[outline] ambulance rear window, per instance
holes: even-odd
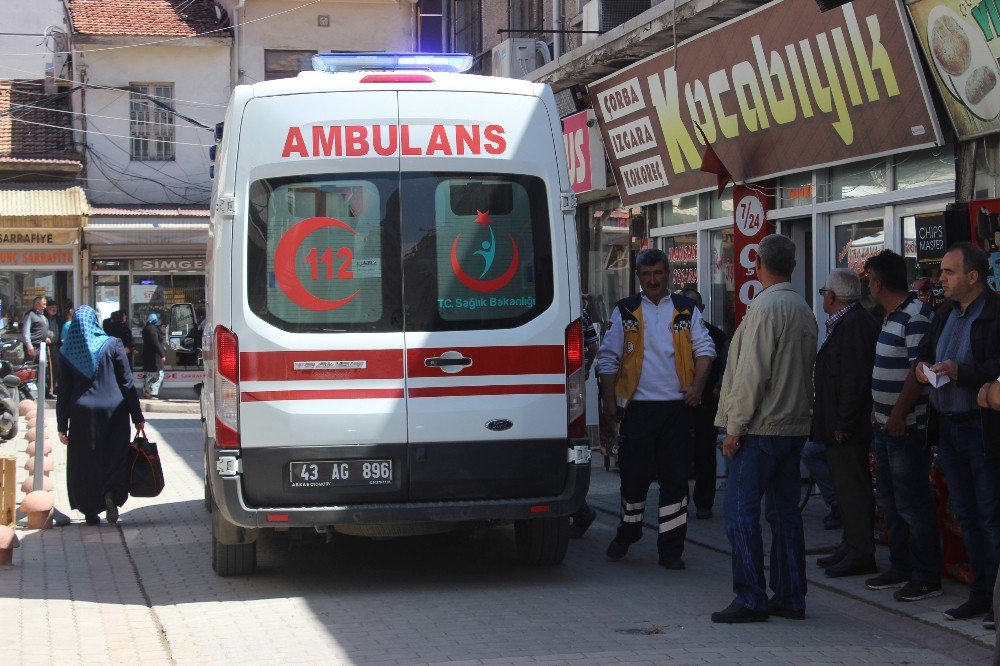
[[[508,174],[432,174],[404,173],[402,177],[402,205],[405,318],[407,331],[434,331],[516,327],[530,320],[550,307],[553,295],[551,234],[545,185],[540,178]]]
[[[398,331],[402,328],[398,232],[398,173],[365,173],[290,177],[256,181],[250,186],[247,255],[247,286],[250,307],[255,314],[280,329],[297,332]]]

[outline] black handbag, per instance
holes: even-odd
[[[129,475],[129,495],[136,497],[156,497],[161,493],[165,485],[161,463],[155,443],[140,435],[136,435],[130,446]]]

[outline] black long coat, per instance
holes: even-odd
[[[817,354],[814,369],[815,399],[812,420],[812,440],[830,446],[838,445],[834,433],[839,431],[848,435],[845,443],[861,446],[869,445],[872,437],[871,414],[873,400],[871,387],[876,345],[880,330],[877,320],[860,305],[856,305],[837,324],[832,333],[821,346]]]
[[[132,375],[122,342],[112,337],[98,353],[96,373],[93,378],[84,377],[70,362],[63,362],[59,369],[59,392],[56,403],[58,432],[68,432],[69,440],[67,455],[67,488],[71,507],[87,515],[97,515],[105,510],[104,495],[110,491],[119,507],[128,499],[128,449],[130,438],[129,416],[134,424],[144,421]]]
[[[161,329],[157,326],[148,322],[142,330],[143,349],[142,354],[144,371],[156,371],[164,369],[163,358],[165,355],[163,344],[163,335]]]

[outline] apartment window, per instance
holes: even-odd
[[[317,52],[313,50],[273,50],[265,49],[264,53],[265,59],[265,80],[292,78],[296,77],[301,71],[312,71],[312,58]]]
[[[456,0],[453,7],[454,15],[454,51],[476,55],[480,54],[482,50],[482,0]]]
[[[543,9],[541,0],[510,0],[509,5],[510,10],[509,17],[509,29],[513,31],[508,37],[530,37],[539,38],[544,37],[540,31],[544,28]]]
[[[130,117],[131,159],[138,161],[169,161],[175,159],[175,135],[173,107],[174,91],[173,84],[151,83],[132,83],[130,87]]]
[[[418,36],[419,52],[437,53],[446,51],[444,29],[443,0],[421,0],[418,6]]]

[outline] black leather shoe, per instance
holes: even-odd
[[[841,562],[847,555],[849,551],[847,547],[843,544],[840,544],[831,554],[817,559],[817,565],[823,568],[828,568]]]
[[[713,515],[712,509],[708,508],[700,508],[696,510],[696,518],[700,520],[704,520],[711,519]]]
[[[877,573],[877,567],[874,558],[866,559],[846,559],[826,569],[827,576],[832,578],[847,577],[861,575],[867,575]]]
[[[609,545],[606,551],[606,559],[613,561],[618,561],[625,557],[631,544],[619,540],[616,536]]]
[[[805,620],[805,609],[793,609],[788,607],[782,602],[775,597],[771,597],[768,602],[768,609],[769,615],[796,620]]]
[[[111,492],[105,493],[106,518],[109,524],[113,524],[117,523],[119,516],[118,508]]]
[[[726,609],[711,614],[711,621],[717,623],[741,623],[762,622],[767,621],[769,617],[768,613],[755,611],[748,608],[734,601]]]
[[[100,517],[97,515],[85,515],[85,521],[87,525],[100,525]]]
[[[949,620],[956,620],[967,619],[981,615],[990,611],[990,604],[988,601],[982,602],[977,602],[970,600],[957,607],[944,611],[945,618]]]
[[[596,518],[597,514],[595,510],[591,509],[588,515],[582,518],[574,519],[569,529],[569,538],[581,538],[586,532]]]
[[[683,570],[687,568],[684,562],[681,558],[671,558],[661,557],[659,560],[659,565],[669,570]]]

